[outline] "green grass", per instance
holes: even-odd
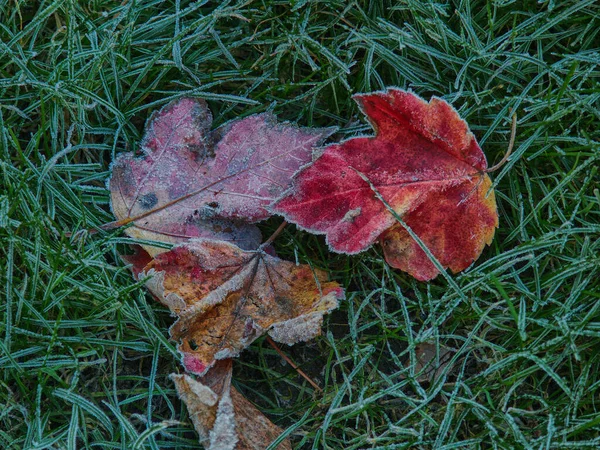
[[[176,97],[197,96],[208,100],[218,124],[267,109],[306,126],[340,126],[337,139],[370,132],[350,95],[393,85],[448,99],[469,122],[491,164],[500,160],[508,144],[511,110],[519,116],[515,151],[509,162],[494,175],[501,222],[494,242],[469,271],[423,284],[385,265],[378,247],[354,257],[330,254],[321,239],[289,227],[276,243],[279,255],[324,268],[348,290],[347,300],[327,321],[321,339],[284,349],[325,391],[319,395],[261,339],[234,363],[235,385],[289,435],[296,449],[436,448],[562,449],[600,447],[600,40],[600,6],[595,0],[399,1],[197,1],[6,0],[0,4],[0,449],[197,449],[197,437],[167,375],[181,369],[166,330],[173,320],[132,278],[117,256],[132,242],[119,230],[91,235],[84,231],[111,220],[105,183],[110,162],[118,152],[136,150],[148,114]],[[416,348],[425,342],[451,351],[452,361],[432,383],[415,374]],[[280,223],[276,217],[261,225],[266,235]]]

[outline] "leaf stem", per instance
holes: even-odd
[[[260,247],[264,247],[272,243],[281,233],[288,223],[286,222],[288,221],[283,221],[276,230]]]
[[[516,136],[517,120],[517,114],[513,112],[512,118],[511,135],[509,143],[508,149],[501,161],[490,168],[487,169],[483,172],[488,173],[492,173],[500,168],[506,163],[510,156],[514,147],[515,140]]]
[[[296,370],[298,374],[304,378],[308,383],[318,391],[322,393],[322,388],[319,386],[309,377],[286,355],[281,350],[273,340],[271,337],[267,336],[266,339],[267,341],[275,350],[290,366]]]

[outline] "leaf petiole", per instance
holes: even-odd
[[[482,172],[486,173],[491,173],[497,170],[503,166],[508,160],[513,150],[516,136],[517,118],[517,114],[514,112],[512,116],[511,135],[507,151],[501,161],[493,166]]]
[[[286,222],[288,221],[283,221],[276,230],[261,246],[261,248],[263,248],[272,243],[281,233],[288,223]]]
[[[292,361],[277,345],[271,337],[267,336],[266,339],[267,341],[275,350],[290,366],[296,370],[298,374],[304,378],[308,383],[318,391],[322,393],[322,388],[319,386]]]

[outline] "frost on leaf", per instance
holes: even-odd
[[[185,403],[191,420],[200,437],[200,442],[208,450],[262,450],[269,446],[283,431],[275,425],[237,391],[231,384],[231,359],[225,359],[217,362],[213,368],[205,375],[197,380],[189,375],[170,374],[171,378],[174,382],[180,399]],[[278,445],[277,450],[291,450],[290,441],[286,439]]]
[[[179,319],[170,329],[172,339],[180,341],[179,349],[183,356],[184,367],[191,372],[201,375],[218,360],[236,356],[262,334],[268,333],[277,341],[288,344],[309,340],[320,333],[323,316],[337,306],[339,299],[343,298],[343,290],[337,283],[328,281],[325,272],[303,265],[297,265],[270,255],[261,249],[254,251],[245,251],[232,244],[211,240],[192,240],[159,255],[145,267],[141,276],[152,275],[147,285],[151,292],[173,312]]]
[[[179,243],[189,238],[210,238],[233,242],[245,249],[256,249],[261,241],[260,231],[248,223],[263,220],[270,215],[264,208],[288,188],[291,175],[303,165],[311,161],[313,149],[332,133],[333,129],[318,129],[300,128],[288,123],[278,123],[273,115],[267,113],[250,116],[211,132],[212,116],[203,100],[184,98],[166,106],[149,120],[141,146],[143,154],[139,159],[132,153],[121,154],[112,167],[112,177],[109,181],[113,211],[120,223],[134,222],[126,231],[130,236],[164,242]],[[145,246],[153,256],[157,253],[156,248]]]
[[[352,254],[363,251],[377,241],[381,242],[387,262],[421,280],[428,280],[437,276],[438,270],[419,245],[397,221],[387,207],[374,193],[374,188],[391,207],[420,238],[440,263],[454,272],[465,270],[492,241],[498,222],[495,199],[490,178],[484,173],[488,162],[466,123],[448,103],[434,96],[429,103],[409,92],[397,89],[390,89],[385,92],[358,95],[354,97],[376,132],[375,136],[353,138],[327,147],[319,158],[296,176],[292,187],[271,209],[306,230],[325,235],[332,250]]]

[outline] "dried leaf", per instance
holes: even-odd
[[[175,383],[179,396],[186,405],[191,419],[203,445],[208,450],[263,450],[281,434],[282,430],[274,424],[236,390],[231,384],[231,360],[227,359],[218,362],[205,376],[197,380],[188,375],[171,374],[171,378]],[[276,449],[281,450],[291,450],[290,441],[286,439]]]
[[[313,149],[332,133],[333,129],[318,129],[300,128],[288,123],[277,123],[274,116],[267,113],[250,116],[233,122],[211,133],[212,116],[203,100],[184,98],[166,106],[150,118],[141,147],[144,155],[138,159],[131,153],[121,154],[112,167],[112,177],[109,181],[113,211],[120,223],[135,222],[126,231],[130,236],[164,242],[180,243],[189,238],[200,237],[230,241],[245,249],[256,249],[262,238],[257,228],[247,223],[266,219],[270,214],[264,208],[288,188],[291,175],[303,165],[311,161]],[[145,246],[152,255],[157,254],[156,247]]]
[[[183,363],[189,371],[201,375],[214,364],[215,360],[236,356],[258,337],[267,332],[276,341],[288,344],[309,340],[320,333],[323,316],[337,306],[337,300],[343,298],[343,291],[336,282],[328,282],[325,272],[313,269],[306,265],[298,265],[267,254],[262,248],[256,251],[245,251],[232,244],[211,240],[193,240],[158,256],[146,266],[141,276],[153,275],[147,284],[150,291],[180,318],[170,329],[172,338],[181,341],[179,348],[183,355]]]
[[[390,265],[408,272],[419,280],[427,280],[436,277],[439,272],[419,245],[397,221],[381,200],[374,195],[372,185],[391,207],[420,238],[443,266],[457,273],[469,266],[492,241],[498,222],[495,199],[490,179],[485,173],[488,162],[467,125],[447,102],[435,97],[428,103],[412,93],[396,89],[390,89],[386,92],[358,95],[354,97],[376,131],[376,136],[355,138],[328,146],[320,157],[296,176],[293,187],[273,206],[273,211],[309,231],[325,235],[332,250],[350,254],[361,252],[378,240],[383,246],[386,259]]]
[[[450,372],[452,369],[451,361],[452,357],[452,350],[440,345],[439,350],[433,343],[424,342],[419,344],[415,348],[415,354],[416,358],[414,370],[418,381],[423,382],[435,382],[442,374]]]

